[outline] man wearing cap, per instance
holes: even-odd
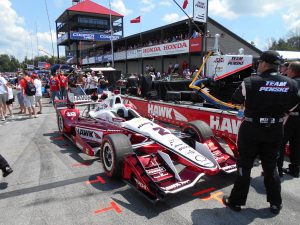
[[[280,176],[283,176],[283,172],[284,172],[292,176],[292,177],[299,178],[300,166],[300,106],[298,106],[289,111],[287,120],[284,127],[284,135],[277,164],[278,166],[278,171]],[[298,61],[296,62],[291,62],[288,66],[286,73],[288,77],[296,81],[300,90],[300,62]],[[288,168],[283,168],[284,156],[286,143],[289,142],[290,156],[290,163]]]
[[[249,189],[251,170],[256,156],[260,157],[264,174],[264,182],[267,196],[267,200],[270,204],[270,211],[275,214],[279,213],[282,207],[281,186],[276,166],[277,158],[283,134],[283,117],[285,113],[299,102],[298,90],[296,82],[279,74],[278,70],[281,62],[280,55],[275,51],[264,51],[260,57],[257,71],[259,76],[251,76],[245,79],[232,96],[232,102],[238,104],[244,104],[245,108],[244,114],[245,116],[240,126],[237,143],[238,147],[239,155],[237,162],[238,172],[237,177],[230,195],[223,197],[223,203],[235,211],[240,211],[242,205],[245,205]]]

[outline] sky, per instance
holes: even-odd
[[[39,55],[49,55],[56,54],[56,45],[55,20],[68,8],[72,6],[72,0],[0,0],[0,54],[7,54],[12,55],[22,61],[26,55],[29,59]],[[266,50],[270,45],[270,39],[288,38],[292,34],[296,34],[300,35],[300,0],[210,0],[209,1],[208,16],[249,42],[254,42],[255,46],[262,50]],[[110,1],[112,10],[124,15],[124,32],[125,36],[137,33],[181,20],[186,19],[185,15],[172,0],[93,0],[96,3],[108,8]],[[189,4],[185,11],[188,15],[192,14],[192,5],[193,0],[189,0]],[[130,20],[141,15],[141,24],[131,24]],[[185,0],[175,0],[181,5]],[[64,48],[60,47],[60,53],[64,53]],[[47,14],[46,6],[49,9]]]

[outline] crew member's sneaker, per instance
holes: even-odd
[[[292,177],[299,178],[299,173],[295,173],[297,172],[292,171],[288,168],[283,168],[282,171],[287,174],[291,175]]]
[[[277,206],[279,205],[270,205],[270,210],[272,213],[277,215],[278,213],[279,215],[281,208],[282,210],[282,205]]]
[[[10,168],[12,167],[6,166],[4,170],[3,171],[3,177],[5,177],[9,175],[9,174],[13,172],[14,171]]]
[[[3,118],[0,120],[5,121],[5,117],[1,117]]]
[[[229,198],[229,196],[224,195],[222,199],[223,204],[225,205],[234,211],[238,212],[241,211],[241,206],[239,205],[232,205],[234,204],[230,203]]]

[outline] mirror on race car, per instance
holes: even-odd
[[[75,101],[75,98],[74,93],[68,92],[68,93],[67,97],[69,102],[72,103],[76,102]]]

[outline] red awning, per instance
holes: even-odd
[[[89,0],[85,0],[67,9],[69,11],[74,11],[91,13],[100,14],[110,15],[111,14],[113,16],[123,17],[124,16],[116,12],[102,6]]]

